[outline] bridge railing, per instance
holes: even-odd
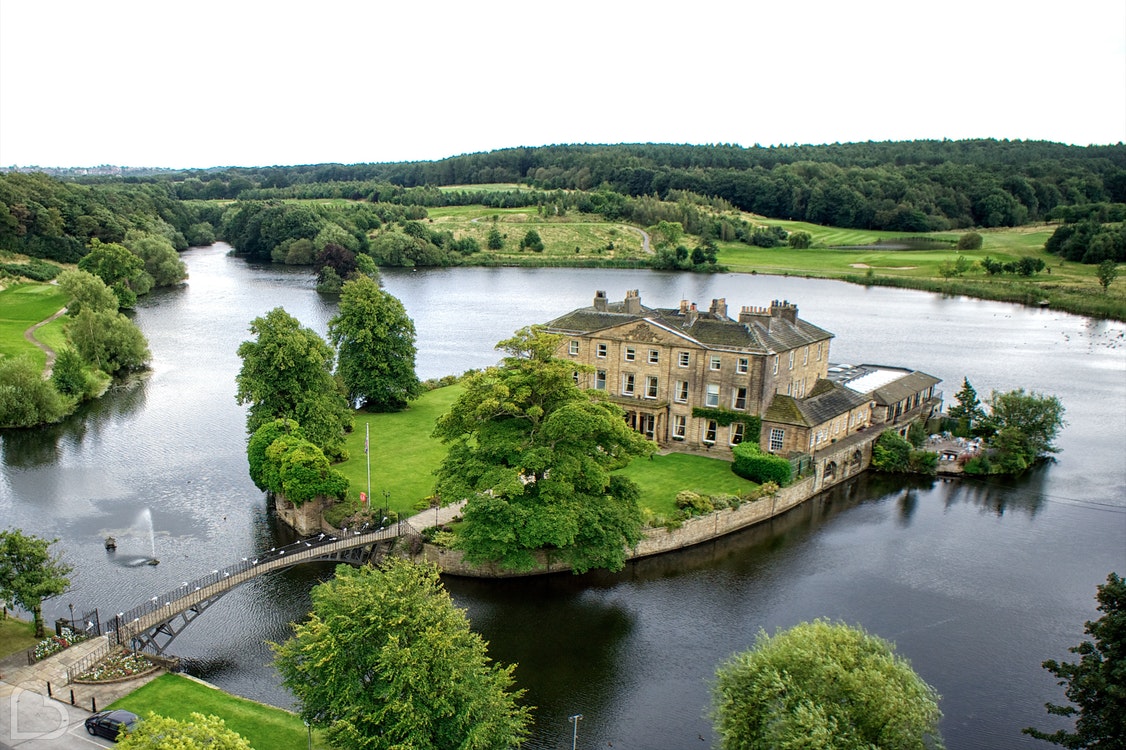
[[[196,578],[123,612],[118,613],[102,626],[110,638],[111,644],[123,643],[123,638],[136,635],[136,624],[156,612],[188,600],[188,606],[226,590],[225,586],[215,591],[220,584],[232,584],[271,570],[292,565],[291,561],[296,555],[300,559],[313,558],[372,542],[391,539],[414,531],[404,520],[390,527],[373,531],[360,530],[344,531],[339,534],[322,534],[269,550]],[[254,576],[243,575],[252,571]]]

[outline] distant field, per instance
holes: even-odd
[[[515,263],[572,264],[576,262],[593,262],[644,258],[642,230],[623,223],[607,222],[596,216],[570,213],[561,217],[540,215],[535,207],[496,209],[480,206],[428,208],[428,216],[434,228],[452,232],[456,238],[473,237],[483,250],[471,258],[472,263],[509,260]],[[542,253],[520,249],[520,241],[531,228],[539,234],[544,245]],[[486,250],[486,241],[494,220],[505,241],[504,249],[497,251]]]
[[[1058,295],[1060,301],[1095,296],[1104,297],[1093,266],[1065,261],[1044,251],[1043,246],[1056,228],[1052,224],[1013,228],[975,230],[984,237],[982,249],[974,251],[947,250],[833,249],[837,245],[866,245],[908,236],[952,240],[961,236],[962,231],[916,234],[823,227],[803,222],[777,221],[755,217],[756,222],[780,226],[789,231],[808,231],[813,237],[813,247],[797,251],[788,247],[766,248],[749,247],[740,243],[720,243],[719,262],[732,271],[859,279],[871,273],[881,277],[927,280],[950,285],[954,293],[977,294],[952,288],[963,282],[983,290],[1012,291],[1016,288],[1029,289],[1028,295],[1041,288],[1045,297]],[[986,255],[1001,262],[1014,261],[1026,256],[1042,258],[1046,265],[1044,271],[1027,278],[1006,274],[990,277],[978,264]],[[972,262],[971,270],[956,279],[945,279],[941,272],[943,264],[952,262],[962,255]],[[1117,283],[1103,301],[1110,306],[1126,306],[1126,284]]]
[[[463,185],[454,185],[442,186],[438,189],[442,192],[456,192],[460,191],[473,192],[502,192],[517,191],[530,192],[531,189],[527,186],[514,183],[493,183],[491,184]]]
[[[30,355],[40,368],[45,366],[45,353],[25,340],[24,333],[28,328],[58,312],[67,302],[66,296],[57,286],[37,283],[19,283],[0,291],[0,354],[8,356]],[[53,348],[61,347],[66,341],[61,330],[65,320],[59,319],[37,331],[37,338]]]

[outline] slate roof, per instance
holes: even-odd
[[[819,379],[811,390],[812,395],[800,400],[781,394],[775,395],[763,416],[763,421],[799,425],[812,428],[838,417],[868,402],[868,398],[848,388],[824,379]]]
[[[769,354],[785,351],[832,338],[833,334],[799,318],[792,322],[780,317],[757,316],[750,322],[742,323],[725,316],[704,311],[697,312],[695,322],[678,308],[663,309],[642,306],[639,314],[626,313],[624,302],[609,302],[606,311],[597,310],[593,306],[577,309],[547,323],[545,327],[554,332],[582,335],[589,335],[618,326],[644,321],[656,324],[710,349],[734,349],[759,354]]]
[[[899,402],[940,383],[940,379],[920,371],[915,371],[904,368],[867,364],[861,365],[831,365],[829,369],[829,377],[857,392],[870,396],[877,404],[885,406]],[[870,386],[865,387],[866,381]]]
[[[942,381],[938,378],[916,370],[903,377],[873,391],[872,394],[873,398],[878,404],[885,405],[893,404],[913,396]]]

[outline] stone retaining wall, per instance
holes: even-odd
[[[774,495],[741,504],[738,508],[719,510],[709,514],[688,519],[677,529],[648,529],[628,558],[635,559],[662,554],[698,545],[757,524],[789,511],[833,486],[864,471],[870,465],[873,445],[881,432],[871,431],[852,436],[813,454],[814,474],[780,490]],[[539,555],[539,564],[531,571],[516,574],[493,565],[475,566],[466,562],[462,551],[442,549],[427,543],[418,557],[439,567],[445,574],[469,577],[492,578],[528,576],[570,571],[570,566],[560,562],[553,562],[544,554]]]

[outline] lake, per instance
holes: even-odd
[[[471,268],[384,271],[385,288],[401,300],[418,328],[418,374],[425,379],[490,365],[500,358],[493,345],[520,328],[589,304],[599,288],[615,301],[634,288],[648,307],[725,297],[731,310],[784,298],[798,305],[800,316],[834,333],[832,361],[910,366],[941,378],[948,405],[967,376],[981,395],[1019,387],[1060,397],[1067,411],[1058,460],[1017,479],[911,481],[863,475],[775,521],[688,551],[632,563],[623,572],[501,581],[446,578],[446,586],[501,662],[512,662],[537,717],[530,749],[570,747],[570,714],[581,713],[579,747],[654,748],[710,747],[714,740],[708,716],[709,682],[719,662],[753,644],[756,634],[817,617],[844,620],[891,640],[942,696],[942,733],[950,748],[1036,748],[1044,745],[1020,734],[1021,726],[1056,727],[1042,705],[1064,697],[1040,661],[1068,658],[1067,648],[1082,641],[1084,620],[1096,618],[1094,591],[1111,570],[1126,574],[1126,326],[1043,309],[813,279],[729,274],[697,275],[632,270]],[[202,574],[289,539],[246,474],[244,408],[235,403],[236,350],[252,319],[279,305],[323,336],[336,301],[316,295],[308,270],[248,265],[219,244],[183,253],[191,276],[185,285],[144,297],[134,316],[153,350],[153,370],[141,383],[120,388],[58,426],[1,433],[0,511],[6,524],[52,539],[75,569],[72,591],[45,604],[48,618],[97,606],[104,618]],[[269,641],[281,641],[309,608],[309,588],[332,573],[322,564],[265,577],[232,592],[172,644],[191,672],[233,692],[286,707],[293,704],[270,665]],[[151,508],[159,567],[120,564],[146,555],[150,544],[141,514]],[[101,546],[107,533],[118,538],[118,553],[111,559]]]

